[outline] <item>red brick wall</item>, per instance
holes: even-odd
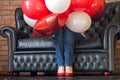
[[[17,7],[21,6],[21,4],[22,0],[0,0],[0,28],[5,25],[10,25],[14,27],[15,25],[14,15],[14,11],[16,8]],[[7,54],[8,56],[7,48],[7,44],[6,39],[0,36],[0,75],[2,73],[3,75],[3,71],[5,73],[6,72],[7,74],[8,68],[8,58]]]
[[[21,6],[21,4],[22,0],[0,0],[0,28],[5,25],[10,25],[14,27],[15,26],[14,15],[14,11],[16,8],[17,7]],[[8,67],[8,59],[7,44],[6,39],[0,36],[0,74],[2,74],[6,73],[7,75]],[[120,72],[120,41],[118,41],[116,45],[115,61],[115,72]],[[106,0],[106,2],[120,1],[120,0]]]

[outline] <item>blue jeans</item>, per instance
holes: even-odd
[[[64,28],[59,31],[59,32],[55,34],[55,39],[54,37],[55,42],[56,52],[56,57],[58,66],[72,66],[73,61],[73,57],[74,43],[74,32],[70,31],[68,28]]]

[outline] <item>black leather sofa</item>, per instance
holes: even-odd
[[[91,28],[87,31],[86,32],[87,39],[84,39],[81,35],[76,33],[75,47],[74,50],[74,60],[73,67],[75,72],[109,72],[114,71],[114,62],[115,48],[116,42],[119,38],[120,26],[120,3],[118,2],[114,3],[107,3],[105,6],[105,11],[103,16],[100,20],[96,22],[92,22],[92,24]],[[0,33],[3,37],[7,38],[8,50],[8,67],[9,72],[34,72],[32,73],[39,72],[53,72],[57,71],[57,65],[55,55],[55,47],[53,41],[53,36],[49,36],[41,38],[34,38],[31,36],[33,31],[32,27],[28,26],[25,22],[23,18],[23,13],[20,7],[15,10],[15,15],[16,27],[8,26],[4,26],[0,29]]]

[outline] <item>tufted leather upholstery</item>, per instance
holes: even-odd
[[[73,62],[74,71],[78,72],[81,71],[113,71],[114,69],[114,64],[115,44],[118,39],[119,39],[120,25],[120,4],[119,2],[117,3],[107,3],[105,6],[105,10],[104,14],[100,20],[96,22],[92,22],[92,24],[91,28],[87,31],[86,30],[85,35],[88,37],[86,38],[82,37],[80,34],[76,33],[75,34],[75,39],[74,58],[74,64]],[[42,71],[46,72],[51,71],[56,71],[57,69],[57,65],[55,55],[55,47],[53,42],[54,36],[48,36],[41,38],[33,38],[31,35],[33,31],[32,27],[28,26],[25,22],[23,18],[23,13],[21,8],[17,8],[15,12],[15,14],[16,28],[10,26],[6,26],[2,27],[0,33],[3,37],[7,38],[8,46],[8,58],[9,56],[8,65],[9,71],[14,72],[21,72],[21,71],[25,72],[29,71],[30,72],[35,72]]]

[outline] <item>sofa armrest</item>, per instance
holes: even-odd
[[[13,69],[13,67],[11,67],[12,61],[13,57],[12,59],[13,55],[12,57],[14,51],[16,50],[17,40],[20,38],[24,38],[29,37],[27,35],[19,31],[15,28],[11,26],[5,26],[1,28],[0,31],[0,35],[5,38],[7,38],[8,50],[9,62],[8,67],[9,65],[9,71],[12,71]],[[20,37],[21,36],[23,37]]]
[[[120,31],[120,23],[118,22],[111,22],[106,28],[104,34],[104,48],[108,49],[108,54],[109,64],[113,66],[109,66],[109,68],[110,70],[114,70],[114,65],[111,64],[114,63],[114,57],[115,53],[114,55],[115,51],[115,43],[117,39],[117,35]]]
[[[9,61],[8,65],[9,67],[8,71],[12,71],[13,69],[12,65],[11,67],[13,56],[12,58],[13,52],[14,51],[16,50],[16,43],[17,35],[18,31],[14,28],[10,26],[5,26],[1,28],[0,33],[2,37],[7,38],[8,50]]]
[[[2,37],[7,38],[8,46],[10,50],[15,51],[16,49],[16,44],[18,43],[15,43],[19,40],[18,39],[30,38],[29,37],[26,33],[21,32],[23,31],[18,30],[15,28],[11,26],[4,26],[3,28],[2,26],[0,33]]]
[[[114,46],[115,37],[116,38],[118,37],[116,36],[120,31],[120,23],[118,22],[112,22],[110,23],[109,24],[105,29],[104,34],[104,48],[108,48],[109,46],[109,48],[113,46]]]
[[[19,32],[14,28],[10,26],[5,26],[1,28],[1,30],[0,33],[2,37],[7,38],[7,42],[8,42],[8,48],[10,49],[8,51],[10,51],[9,53],[13,53],[11,51],[15,51],[16,50],[16,40],[17,40],[17,33]],[[10,50],[12,50],[10,51]]]

